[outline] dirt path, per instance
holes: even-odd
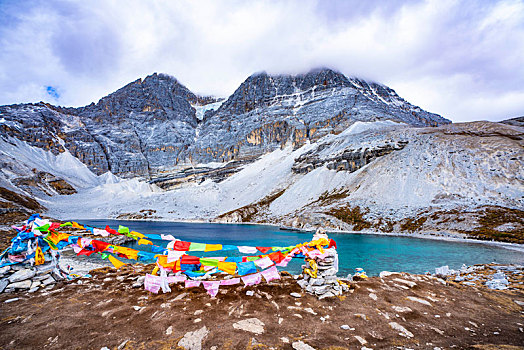
[[[524,344],[524,294],[520,290],[500,292],[457,285],[444,285],[438,280],[428,276],[401,274],[354,283],[354,291],[341,298],[329,298],[320,301],[308,294],[298,298],[291,296],[292,292],[302,293],[292,277],[288,276],[278,283],[245,288],[237,287],[222,288],[216,299],[211,299],[202,288],[186,289],[172,285],[172,293],[154,295],[140,288],[131,288],[133,281],[144,273],[141,266],[127,266],[119,271],[107,268],[94,273],[94,277],[56,286],[50,291],[4,295],[0,295],[0,349],[115,349],[174,349],[187,332],[202,331],[193,336],[199,345],[202,334],[202,349],[292,349],[292,343],[300,340],[316,349],[359,349],[363,346],[376,349],[400,347],[430,349],[439,348],[470,348],[475,345],[495,344],[493,348],[500,348],[501,344],[517,346]],[[264,331],[259,334],[234,328],[236,322],[257,318],[252,328]],[[246,291],[254,291],[254,296],[246,296]],[[5,304],[5,300],[13,298],[19,299]]]

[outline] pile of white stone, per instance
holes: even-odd
[[[297,281],[297,282],[307,293],[315,295],[320,299],[341,295],[343,291],[347,291],[348,287],[339,283],[336,275],[337,271],[336,266],[335,268],[336,252],[332,247],[331,249],[325,250],[328,254],[324,259],[316,258],[314,259],[318,267],[316,279],[312,277],[304,271]],[[310,264],[302,265],[303,269],[311,268]]]
[[[0,268],[0,293],[10,293],[16,291],[21,291],[34,292],[42,288],[51,288],[59,281],[64,279],[60,272],[55,269],[55,265],[51,262],[49,263],[37,266],[32,266],[29,264],[20,264],[4,266]]]
[[[317,267],[317,274],[316,278],[310,276],[306,271],[306,269],[312,270],[311,266],[308,262],[304,265],[302,265],[303,272],[298,277],[297,283],[308,293],[316,296],[320,299],[337,296],[348,290],[348,286],[344,284],[340,284],[336,275],[338,271],[338,254],[335,248],[333,247],[328,249],[324,249],[324,257],[317,257],[313,259],[316,263]],[[324,230],[320,229],[314,235],[313,240],[321,238],[327,238]]]

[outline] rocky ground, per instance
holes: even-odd
[[[454,274],[447,282],[437,277],[406,274],[386,274],[363,281],[351,282],[351,290],[340,297],[333,297],[320,300],[303,292],[292,276],[284,273],[282,281],[247,288],[235,286],[221,288],[217,298],[210,298],[202,288],[187,289],[174,285],[172,293],[154,295],[142,289],[132,287],[138,278],[151,270],[152,266],[129,265],[119,270],[108,268],[92,271],[92,278],[59,283],[31,294],[14,292],[0,295],[0,349],[11,349],[168,349],[175,348],[198,349],[337,349],[391,348],[398,349],[418,348],[425,349],[451,348],[518,349],[524,344],[524,277],[521,268],[504,269],[510,283],[509,289],[502,291],[489,290],[480,278],[472,285],[464,285]],[[485,281],[501,269],[492,265],[468,270],[458,276],[483,276]]]

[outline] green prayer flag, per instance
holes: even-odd
[[[121,225],[119,225],[118,232],[122,234],[129,234],[129,228]]]
[[[247,257],[247,261],[255,261],[261,258],[256,256],[254,257]]]
[[[70,222],[67,222],[59,225],[62,227],[67,226],[71,226],[74,225]]]
[[[193,243],[193,242],[190,244],[189,251],[205,251],[206,245],[205,243]]]
[[[218,267],[218,262],[220,261],[216,259],[206,258],[200,258],[200,263],[205,266],[213,266]]]
[[[48,230],[50,226],[49,224],[45,224],[45,225],[35,228],[37,230],[42,231],[40,232],[44,232],[48,231]]]

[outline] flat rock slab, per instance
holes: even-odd
[[[314,350],[316,349],[302,341],[296,341],[298,342],[293,342],[292,345],[293,349],[298,350]]]
[[[397,331],[399,331],[399,335],[409,338],[412,338],[414,335],[404,327],[396,322],[390,322],[389,324],[391,328]]]
[[[411,308],[407,307],[398,306],[394,306],[392,307],[394,311],[402,313],[409,312],[413,311],[412,310]]]
[[[394,281],[405,284],[412,288],[416,286],[416,283],[412,281],[409,281],[404,279],[398,278],[394,278],[393,281]]]
[[[36,272],[32,270],[28,269],[23,269],[16,272],[9,277],[10,284],[11,283],[27,280],[35,276]]]
[[[31,288],[32,281],[30,280],[24,280],[22,281],[16,282],[9,284],[9,288],[20,289],[27,289]]]
[[[359,336],[355,336],[353,337],[358,340],[361,345],[364,345],[368,343],[363,337]]]
[[[55,279],[50,275],[49,276],[49,277],[42,281],[42,284],[45,286],[56,283]]]
[[[0,293],[4,291],[9,283],[10,282],[6,279],[1,279],[0,282]]]
[[[263,322],[256,318],[252,318],[244,320],[234,323],[233,326],[234,328],[257,334],[261,334],[265,331],[264,329],[265,325]]]
[[[432,306],[431,303],[424,299],[416,297],[411,296],[407,296],[406,298],[412,301],[414,301],[428,306]]]
[[[205,326],[193,332],[187,332],[182,339],[178,342],[178,346],[179,346],[187,350],[202,350],[202,342],[205,337],[210,333]]]

